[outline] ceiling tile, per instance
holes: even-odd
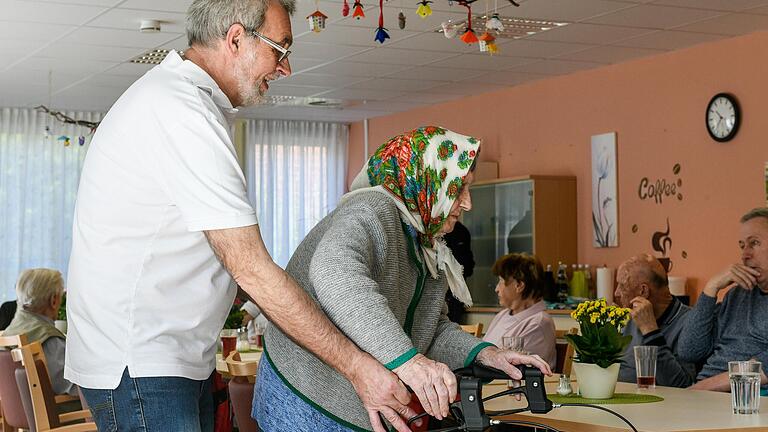
[[[579,51],[597,46],[597,45],[570,43],[541,41],[526,39],[496,39],[499,46],[499,55],[506,56],[517,56],[533,58],[549,58],[558,56],[564,54]]]
[[[484,93],[501,90],[502,89],[507,88],[507,86],[495,84],[491,84],[477,80],[474,80],[457,83],[452,83],[430,89],[428,90],[431,92],[471,96]]]
[[[616,45],[630,47],[666,50],[675,50],[692,46],[697,44],[715,41],[723,38],[725,36],[701,33],[697,33],[677,31],[657,31],[636,37],[627,39],[616,42]]]
[[[22,69],[41,70],[45,71],[54,70],[57,72],[95,74],[109,69],[119,64],[114,62],[80,59],[77,61],[69,61],[58,58],[42,57],[35,56],[27,59],[19,63],[16,67]]]
[[[400,92],[395,92],[388,90],[377,90],[355,89],[345,88],[343,89],[337,89],[321,94],[321,96],[325,98],[344,99],[376,100],[381,100],[390,98],[396,96],[401,96],[406,93]]]
[[[513,71],[537,74],[554,75],[561,75],[594,68],[602,66],[602,64],[598,63],[583,62],[562,60],[544,60],[539,62],[521,66],[513,69]]]
[[[347,86],[347,88],[358,89],[365,89],[384,90],[397,91],[414,92],[422,90],[426,90],[430,88],[445,84],[445,81],[423,80],[406,80],[390,78],[377,78],[367,81],[361,82]]]
[[[761,6],[759,7],[751,8],[743,11],[743,13],[756,14],[764,15],[768,15],[768,6]],[[767,4],[768,4],[768,2],[763,2]]]
[[[86,87],[90,85],[108,87],[114,87],[126,89],[136,81],[141,75],[134,76],[120,75],[116,75],[104,73],[100,73],[89,78],[82,83]]]
[[[406,66],[400,65],[385,64],[359,63],[343,61],[332,63],[312,70],[313,73],[330,74],[334,74],[343,76],[360,77],[378,77],[394,73],[407,68]]]
[[[97,60],[120,63],[133,58],[145,52],[145,49],[139,48],[113,47],[94,45],[85,45],[69,43],[56,42],[37,52],[36,56],[70,60],[75,58],[79,60]]]
[[[643,48],[634,48],[614,46],[607,46],[603,47],[589,49],[575,53],[565,54],[557,58],[563,60],[572,60],[598,63],[613,64],[647,56],[658,55],[667,51],[659,50]]]
[[[536,61],[536,59],[517,57],[493,56],[477,53],[479,54],[464,54],[444,60],[439,61],[429,64],[429,66],[436,67],[442,67],[451,68],[455,67],[460,68],[482,70],[501,70],[506,69]]]
[[[351,109],[360,109],[374,111],[401,112],[421,107],[425,104],[416,102],[403,102],[392,100],[388,100],[384,101],[363,101],[348,108]]]
[[[398,100],[404,100],[408,102],[430,104],[440,103],[464,97],[460,94],[449,93],[442,91],[438,92],[434,91],[425,91],[423,92],[413,93],[408,95],[407,98],[397,97]]]
[[[633,27],[639,27],[653,29],[668,29],[714,17],[723,14],[721,12],[698,9],[672,7],[651,5],[637,5],[637,6],[597,17],[584,21],[589,23]]]
[[[282,96],[307,97],[320,93],[328,91],[329,87],[311,86],[297,86],[281,84],[282,85],[274,84],[270,86],[268,95],[275,96],[279,95]]]
[[[654,4],[674,6],[722,11],[739,11],[753,7],[764,5],[768,3],[766,0],[655,0]]]
[[[313,86],[329,88],[343,87],[357,82],[366,80],[368,78],[362,77],[352,77],[327,74],[303,73],[295,74],[280,80],[284,80],[287,85]]]
[[[371,63],[382,63],[406,65],[410,66],[430,63],[450,57],[455,55],[441,52],[380,47],[360,54],[354,55],[344,60],[356,62]]]
[[[169,33],[185,33],[185,27],[186,15],[183,13],[177,13],[139,10],[125,9],[112,9],[86,24],[90,27],[116,28],[135,31],[139,31],[141,21],[148,19],[160,21],[162,32]]]
[[[133,77],[137,79],[153,67],[154,65],[141,64],[133,63],[122,63],[104,72],[111,75],[128,76]]]
[[[29,0],[0,0],[0,10],[2,10],[2,20],[15,22],[46,23],[70,25],[82,25],[108,9],[108,8],[92,6],[71,4],[53,3],[46,3]]]
[[[156,0],[127,0],[120,4],[120,8],[133,9],[140,9],[160,11],[164,11],[186,13],[193,0],[164,0],[160,1]]]
[[[592,17],[616,11],[633,6],[632,4],[613,1],[601,0],[548,0],[544,1],[540,0],[532,0],[527,2],[519,7],[507,6],[500,11],[501,15],[508,16],[543,19],[558,21],[576,22],[582,20]]]
[[[92,6],[111,7],[115,6],[123,0],[38,0],[42,3],[72,4],[85,5]]]
[[[62,42],[95,45],[102,45],[124,47],[153,48],[178,38],[179,34],[167,33],[140,33],[139,31],[131,30],[82,27],[61,39]]]
[[[386,46],[390,48],[400,48],[416,50],[424,50],[445,52],[457,54],[464,52],[475,52],[476,47],[470,46],[462,42],[457,38],[449,39],[440,33],[429,32],[420,34],[402,41],[394,42]]]
[[[677,30],[707,33],[735,36],[768,29],[768,15],[754,15],[735,13],[717,17],[713,19],[702,21],[697,23],[679,27]]]
[[[291,58],[301,57],[300,58],[316,59],[324,61],[336,60],[348,56],[371,49],[366,47],[312,42],[310,38],[296,40],[291,47]]]
[[[417,66],[406,70],[396,72],[386,76],[390,78],[409,79],[424,79],[449,82],[460,81],[466,78],[481,75],[484,71],[473,69],[464,69],[452,67]]]
[[[0,21],[0,45],[11,44],[18,40],[31,41],[37,41],[41,47],[43,43],[55,40],[78,27],[71,25],[45,24],[44,32],[39,25],[31,25],[28,23],[5,21]]]
[[[641,35],[650,32],[646,29],[642,29],[603,25],[577,23],[566,26],[557,28],[530,36],[525,40],[531,40],[552,41],[600,45],[609,44],[615,41]]]
[[[532,81],[549,78],[551,77],[550,75],[532,74],[515,72],[513,71],[501,71],[497,72],[490,72],[472,78],[473,81],[482,82],[490,84],[495,84],[507,86],[513,86]]]

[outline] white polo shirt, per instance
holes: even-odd
[[[86,388],[116,389],[126,365],[132,377],[174,376],[205,380],[214,368],[218,336],[237,291],[229,274],[216,258],[202,231],[258,224],[255,212],[247,200],[245,180],[237,161],[229,121],[236,110],[212,78],[198,66],[172,51],[164,61],[133,84],[118,100],[104,118],[94,136],[82,170],[73,225],[73,243],[68,276],[68,329],[65,378]]]

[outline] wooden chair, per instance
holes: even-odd
[[[574,354],[574,350],[572,345],[568,343],[564,336],[567,334],[578,334],[579,329],[574,327],[567,330],[556,330],[556,364],[553,372],[563,374],[570,377],[572,369],[572,363]]]
[[[24,410],[24,406],[21,395],[17,386],[15,375],[15,369],[18,367],[12,358],[10,349],[24,345],[28,342],[25,334],[15,336],[0,336],[0,377],[0,401],[2,401],[0,408],[2,415],[2,423],[0,423],[0,430],[4,432],[8,432],[19,429],[29,429],[30,427],[27,417]]]
[[[225,360],[229,375],[233,376],[228,385],[230,398],[238,429],[242,432],[259,432],[258,424],[250,417],[254,391],[254,378],[257,372],[258,362],[254,361],[241,361],[239,352],[234,351],[229,354]]]
[[[31,398],[37,432],[97,432],[96,424],[91,422],[63,425],[65,423],[79,420],[90,419],[91,415],[88,410],[83,410],[60,414],[56,405],[56,397],[53,392],[42,347],[38,341],[27,345],[23,345],[13,350],[12,355],[14,360],[21,363],[25,371]],[[59,398],[59,400],[69,399],[69,397]]]
[[[460,325],[460,326],[462,330],[475,336],[476,337],[480,337],[482,336],[483,324],[481,323],[476,323],[478,324],[474,324]]]

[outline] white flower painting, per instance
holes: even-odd
[[[617,182],[616,157],[616,136],[615,132],[591,136],[592,176],[592,210],[593,232],[593,246],[601,248],[618,246],[618,223]]]

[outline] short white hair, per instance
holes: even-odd
[[[266,12],[271,0],[195,0],[188,9],[186,30],[189,46],[196,44],[211,47],[214,41],[222,38],[233,24],[239,23],[249,30],[260,30],[264,23]],[[296,0],[278,0],[278,2],[291,16],[294,12],[296,7]]]
[[[36,311],[44,309],[55,296],[62,295],[64,288],[64,282],[62,274],[56,270],[45,268],[37,268],[33,269],[27,269],[21,272],[16,285],[17,301],[19,306],[25,309]]]

